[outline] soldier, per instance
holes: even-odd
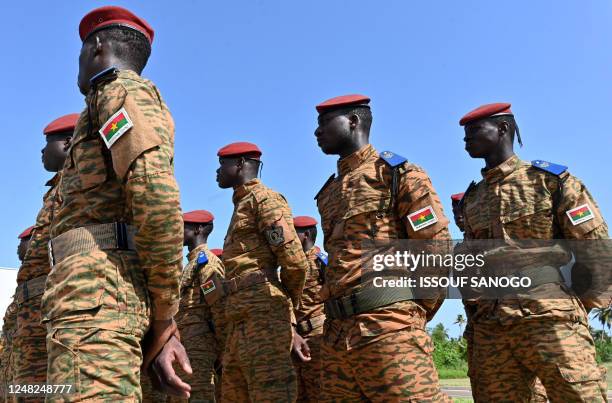
[[[319,146],[325,154],[339,155],[338,176],[332,175],[315,197],[321,217],[325,249],[329,254],[329,264],[322,293],[324,297],[326,320],[321,350],[322,362],[322,401],[394,401],[407,400],[448,401],[439,386],[438,376],[431,356],[433,345],[425,329],[426,322],[440,306],[442,300],[414,300],[410,289],[376,288],[361,279],[362,241],[408,239],[430,239],[449,241],[448,222],[429,178],[421,168],[390,152],[380,154],[368,143],[372,117],[368,97],[361,95],[346,95],[327,100],[316,107],[319,114],[315,135]],[[411,218],[420,217],[424,211],[428,213],[417,226]]]
[[[217,181],[221,189],[233,188],[234,211],[227,233],[223,249],[223,261],[226,272],[226,318],[228,322],[227,339],[223,359],[222,401],[230,402],[265,401],[292,402],[296,400],[297,384],[291,357],[292,339],[293,307],[298,307],[304,284],[308,263],[292,223],[292,215],[285,197],[265,186],[257,177],[262,153],[255,144],[240,142],[227,145],[218,151],[220,167],[217,171]],[[279,283],[277,272],[277,266],[281,266]]]
[[[0,395],[5,402],[9,401],[8,388],[8,384],[14,384],[13,378],[14,376],[15,358],[13,354],[13,345],[17,322],[17,314],[18,304],[14,294],[4,316],[1,335],[3,348],[0,354]],[[18,245],[17,252],[19,260],[23,263],[29,246],[34,226],[30,226],[17,237],[20,241]]]
[[[293,219],[294,226],[309,264],[309,268],[306,274],[306,280],[302,296],[301,304],[296,310],[296,330],[300,337],[304,338],[309,349],[310,361],[295,360],[298,383],[298,402],[318,402],[321,388],[320,378],[321,374],[321,366],[320,347],[325,317],[323,307],[323,302],[319,294],[323,283],[325,268],[327,264],[327,256],[315,245],[317,234],[317,222],[314,218],[306,216],[298,216]]]
[[[188,263],[183,272],[181,282],[181,300],[178,313],[176,318],[183,342],[194,371],[191,380],[191,397],[188,401],[215,401],[215,388],[220,386],[215,383],[215,371],[214,366],[219,354],[219,346],[217,340],[223,334],[222,315],[224,314],[221,301],[215,301],[215,305],[208,305],[206,298],[208,289],[206,284],[215,273],[221,280],[225,275],[222,261],[208,249],[207,240],[213,229],[214,216],[206,210],[197,210],[183,214],[184,224],[184,244],[188,249]],[[179,401],[173,397],[170,401]]]
[[[18,305],[17,314],[17,325],[14,345],[15,365],[14,384],[45,383],[47,370],[46,329],[41,323],[40,305],[46,279],[50,268],[48,256],[49,226],[58,203],[56,195],[61,172],[70,144],[79,114],[75,113],[63,116],[51,122],[44,128],[43,132],[46,137],[46,145],[42,152],[43,167],[49,172],[55,172],[54,177],[45,184],[50,187],[43,198],[43,205],[36,219],[36,224],[33,229],[29,247],[24,260],[17,273],[17,286],[15,297]],[[40,397],[24,398],[25,401],[41,401]]]
[[[478,299],[471,314],[474,336],[470,375],[476,401],[527,401],[536,375],[542,381],[549,399],[554,402],[606,401],[605,374],[596,366],[593,341],[588,329],[587,310],[598,303],[587,294],[577,297],[565,284],[557,268],[568,262],[571,256],[567,251],[542,243],[529,250],[529,262],[513,261],[512,276],[523,277],[529,272],[537,273],[528,292],[565,294],[565,298],[555,297],[544,299],[530,298]],[[462,117],[459,124],[465,127],[465,149],[472,158],[484,158],[486,165],[482,170],[483,181],[471,184],[462,199],[466,239],[534,240],[567,239],[608,239],[607,227],[594,200],[581,182],[567,172],[567,167],[540,161],[522,162],[513,150],[514,133],[522,143],[509,103],[495,103],[481,106]],[[573,220],[572,211],[584,212],[586,220]],[[582,264],[583,254],[574,249],[577,267]]]
[[[189,387],[174,373],[172,362],[177,360],[185,372],[191,372],[186,354],[180,342],[173,317],[178,310],[180,277],[182,264],[183,225],[173,167],[174,125],[172,118],[156,86],[140,76],[150,54],[154,32],[147,22],[121,7],[102,7],[89,12],[81,21],[79,31],[83,43],[79,59],[78,87],[85,96],[86,107],[77,123],[58,189],[59,207],[51,221],[49,251],[51,267],[42,301],[43,321],[47,324],[48,384],[74,385],[70,394],[47,396],[48,401],[80,401],[84,400],[137,401],[141,399],[140,367],[149,370],[156,384],[167,392],[189,397]]]

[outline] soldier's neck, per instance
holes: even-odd
[[[498,166],[510,158],[514,155],[514,151],[511,149],[504,148],[486,157],[485,156],[486,169],[488,170],[494,168]]]
[[[306,239],[304,242],[303,246],[303,250],[305,253],[312,249],[314,246],[314,241],[313,241]]]
[[[188,242],[187,247],[188,247],[188,251],[191,252],[196,248],[201,245],[203,245],[207,243],[207,237],[201,236],[199,236],[194,239],[193,240]]]

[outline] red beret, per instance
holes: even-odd
[[[461,118],[459,124],[463,126],[470,122],[484,118],[496,116],[507,115],[512,115],[511,107],[511,103],[494,103],[490,104],[483,105],[471,111],[465,115]]]
[[[189,212],[183,214],[183,221],[189,223],[198,223],[205,224],[213,222],[214,218],[213,214],[205,210],[197,210]]]
[[[80,39],[84,42],[89,35],[106,27],[115,26],[123,26],[131,28],[144,34],[148,41],[152,44],[154,36],[154,31],[148,23],[128,10],[117,6],[105,6],[93,10],[83,17],[79,26]]]
[[[252,143],[246,142],[235,142],[227,145],[218,150],[217,156],[222,157],[227,157],[234,156],[247,155],[252,154],[253,158],[258,159],[262,154],[262,153],[258,146]]]
[[[368,105],[370,101],[370,98],[364,95],[354,94],[350,94],[352,95],[347,95],[335,97],[327,100],[321,103],[316,106],[316,110],[320,113],[346,106],[351,105]]]
[[[293,218],[294,227],[297,228],[305,228],[315,226],[317,225],[317,221],[313,218],[308,216],[298,216]]]
[[[43,133],[47,135],[66,132],[70,131],[74,131],[77,122],[80,114],[76,113],[72,113],[61,117],[56,119],[50,123],[44,128]]]
[[[215,256],[220,257],[223,253],[223,249],[217,248],[213,248],[215,249],[210,249],[210,252],[214,254]]]
[[[30,237],[34,228],[34,226],[30,226],[25,230],[17,237],[20,239],[26,239]]]
[[[451,195],[451,200],[456,202],[461,201],[464,195],[464,193],[459,193]]]

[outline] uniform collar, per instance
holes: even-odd
[[[205,251],[208,249],[206,243],[196,246],[194,249],[188,253],[188,257],[187,257],[189,262],[193,261],[198,256],[199,252],[204,251]]]
[[[259,179],[255,178],[238,187],[234,191],[233,197],[232,199],[234,204],[236,204],[246,196],[253,191],[254,188],[258,186],[261,182]]]
[[[60,175],[61,170],[60,172],[56,173],[50,180],[46,182],[45,186],[51,187],[55,187],[59,181]]]
[[[373,156],[377,155],[377,152],[371,144],[367,144],[359,150],[345,157],[338,160],[337,165],[338,172],[339,176],[345,175],[350,172],[356,169]]]
[[[480,171],[486,183],[492,183],[501,180],[516,170],[519,166],[521,162],[518,156],[515,154],[509,158],[505,161],[499,165],[491,169],[486,169],[484,168]]]

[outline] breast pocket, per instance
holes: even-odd
[[[68,194],[87,191],[105,182],[107,178],[107,172],[105,158],[105,151],[100,140],[94,137],[87,137],[77,142],[71,147],[68,164],[65,168],[65,173],[62,180],[63,191]]]
[[[238,251],[238,253],[245,253],[260,247],[264,242],[261,236],[258,232],[258,228],[253,218],[247,217],[249,218],[244,218],[237,222],[233,228],[230,237],[229,247]]]
[[[506,234],[512,238],[533,239],[553,239],[553,226],[552,201],[548,198],[536,199],[533,204],[524,204],[517,208],[514,206],[513,210],[503,214],[501,220]]]

